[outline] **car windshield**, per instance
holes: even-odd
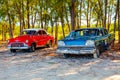
[[[22,32],[24,34],[22,35],[30,34],[28,35],[33,35],[37,32],[33,30],[27,30]]]
[[[69,35],[68,37],[72,37],[76,38],[82,36],[92,36],[90,37],[94,36],[97,36],[98,32],[97,34],[98,30],[96,29],[79,29],[81,30],[72,31]]]
[[[95,29],[83,29],[79,30],[76,30],[75,32],[75,36],[96,36],[97,34],[97,30]]]

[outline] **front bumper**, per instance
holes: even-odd
[[[94,54],[96,52],[96,48],[95,47],[81,46],[68,46],[70,47],[66,46],[68,47],[58,47],[56,53],[61,54]]]
[[[10,44],[6,47],[9,49],[29,49],[30,48],[27,44],[20,42],[15,42]]]
[[[10,49],[29,49],[29,47],[25,46],[27,47],[12,47],[8,46],[7,48]]]

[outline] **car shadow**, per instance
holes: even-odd
[[[65,59],[94,59],[93,56],[94,55],[88,54],[69,54],[67,58],[66,58],[62,55],[57,56],[58,58]]]
[[[39,52],[39,50],[42,50],[47,48],[45,47],[40,47],[36,48],[34,52],[30,52],[29,50],[16,50],[16,52],[12,53],[13,52],[9,52],[14,56],[18,54],[26,54]]]
[[[47,47],[37,47],[36,50],[45,49]]]

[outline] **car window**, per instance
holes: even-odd
[[[76,31],[74,35],[74,36],[78,37],[79,36],[83,36],[83,31]]]
[[[42,30],[38,31],[39,36],[40,35],[43,35],[48,34],[43,30]]]
[[[96,35],[96,31],[94,30],[90,30],[87,32],[89,36],[95,36]]]
[[[40,31],[38,31],[38,35],[42,35],[42,32]]]
[[[100,30],[98,30],[97,35],[98,37],[100,34]]]
[[[102,36],[104,35],[102,30],[99,30],[99,34],[97,35]]]
[[[102,29],[102,34],[103,36],[108,34],[108,31],[106,29]]]
[[[24,36],[25,35],[27,34],[32,35],[36,34],[36,31],[32,30],[27,30],[22,32]]]
[[[70,35],[69,33],[68,37],[74,37],[75,33],[73,30],[71,33],[70,31]]]
[[[48,34],[44,31],[42,31],[43,34]]]
[[[75,36],[97,36],[97,31],[99,30],[93,29],[83,29],[75,31]]]
[[[108,33],[108,32],[105,28],[104,30],[104,34],[107,35]]]

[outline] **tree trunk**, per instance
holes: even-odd
[[[92,12],[92,6],[89,6],[89,14],[90,12],[89,17],[89,25],[88,23],[89,27],[91,27],[90,22],[91,24],[91,16],[92,18],[91,14],[92,16],[91,10]]]
[[[4,27],[3,29],[4,25],[3,23],[2,25],[2,31],[1,29],[2,40],[3,42],[4,34]]]
[[[2,41],[6,41],[6,25],[4,23],[2,26]]]
[[[32,28],[34,28],[34,18],[32,13],[31,23],[32,21]]]
[[[64,25],[64,18],[63,11],[64,13],[63,6],[65,5],[62,5],[62,11],[60,15],[60,16],[62,27],[63,38],[65,38]]]
[[[13,38],[13,33],[11,21],[10,14],[9,12],[8,15],[9,25],[10,29],[9,30],[10,34],[10,38]]]
[[[21,13],[22,5],[20,1],[20,12],[19,10],[20,14],[19,12],[20,20],[20,35],[22,35],[23,26],[22,19],[22,11]]]
[[[41,3],[42,3],[41,7],[40,8],[40,20],[41,28],[43,28],[43,15],[42,14],[43,10],[42,6],[43,7],[43,0],[39,0],[42,1]]]
[[[116,1],[118,2],[118,6],[117,4],[118,10],[118,32],[119,38],[118,43],[120,43],[120,0]]]
[[[108,16],[108,32],[110,30],[111,20],[111,13],[109,9]]]
[[[80,25],[79,23],[80,27],[81,29],[81,23],[82,11],[82,0],[80,0]]]
[[[32,14],[31,23],[32,21],[32,28],[36,27],[35,26],[36,18],[36,12]]]
[[[100,12],[99,10],[101,19],[100,25],[101,27],[101,25],[104,26],[104,22],[103,15],[102,4],[101,5],[102,1],[100,0],[98,0],[98,4],[100,9]]]
[[[10,38],[13,38],[13,33],[12,26],[11,17],[9,9],[8,0],[6,3],[7,10],[7,14],[9,25],[9,34]]]
[[[98,26],[98,20],[97,18],[96,29]]]
[[[106,28],[106,24],[107,14],[107,0],[105,0],[105,11],[104,22],[104,28]]]
[[[87,6],[87,11],[86,15],[87,23],[87,28],[90,27],[89,24],[89,0],[86,1],[88,1]]]
[[[5,25],[4,36],[4,40],[6,41],[7,40],[6,36],[7,30],[7,25]]]
[[[63,37],[65,38],[64,26],[63,16],[61,16],[61,20],[62,28]]]
[[[115,14],[114,25],[114,35],[115,37],[116,27],[116,22],[118,10],[118,1],[120,0],[117,0],[117,4]]]
[[[43,28],[43,23],[42,12],[42,7],[41,9],[40,16],[40,20],[41,28]]]
[[[22,7],[22,3],[20,2],[19,1],[19,6],[17,3],[15,7],[17,8],[17,12],[19,15],[20,28],[20,35],[22,35],[22,28],[23,30],[22,26],[23,28],[22,21],[22,9],[21,11]]]
[[[23,26],[22,24],[22,30],[25,29],[25,25],[24,14],[24,4],[23,0],[22,1],[22,22]]]
[[[71,13],[71,20],[72,30],[75,30],[75,0],[72,0]]]
[[[30,17],[29,19],[30,15],[29,6],[29,0],[27,0],[27,24],[29,29],[30,27]]]
[[[66,19],[69,32],[70,32],[70,26],[68,18],[69,18],[68,15],[67,11],[66,9],[65,18]]]
[[[15,26],[15,18],[13,18],[12,23],[13,34],[14,34]]]
[[[53,29],[54,23],[52,19],[52,16],[50,20],[51,24],[51,33],[53,37]]]
[[[47,22],[46,17],[45,15],[45,20],[44,29],[47,30]]]
[[[56,24],[55,29],[55,45],[57,45],[58,37],[58,28],[57,19],[55,19],[55,26]]]
[[[5,24],[2,24],[2,41],[5,41],[6,39],[6,28]]]
[[[22,21],[21,17],[22,17],[20,13],[19,15],[21,16],[19,17],[20,23],[20,35],[22,35]]]
[[[79,14],[77,12],[77,18],[76,16],[77,22],[76,20],[77,24],[77,28],[79,29],[80,26],[79,21]]]

